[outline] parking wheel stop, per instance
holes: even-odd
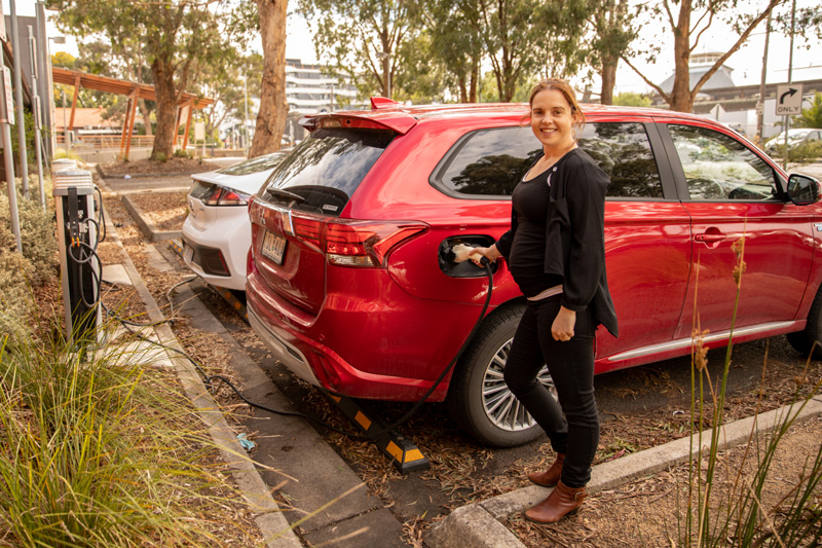
[[[384,422],[376,418],[368,412],[354,399],[327,393],[328,398],[342,411],[344,415],[357,425],[364,433],[370,439],[376,444],[381,451],[387,455],[398,470],[403,473],[419,470],[429,469],[430,464],[428,460],[414,443],[395,432],[389,430]]]

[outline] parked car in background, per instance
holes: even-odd
[[[251,239],[251,232],[247,209],[249,197],[257,192],[274,168],[284,156],[286,152],[275,152],[248,160],[232,166],[214,171],[192,175],[192,186],[187,199],[189,212],[182,229],[184,261],[193,271],[212,285],[237,290],[245,290],[247,257]]]
[[[794,128],[788,130],[788,135],[787,143],[789,150],[801,145],[807,143],[822,143],[822,129],[812,128]],[[764,147],[767,152],[772,153],[785,144],[785,130],[766,141]]]
[[[454,419],[476,438],[491,445],[508,446],[527,442],[541,433],[531,417],[508,390],[502,378],[508,351],[525,303],[503,260],[494,265],[492,302],[484,318],[478,319],[489,287],[485,271],[467,263],[453,264],[446,253],[453,244],[488,245],[510,227],[511,192],[528,168],[541,154],[541,146],[522,119],[528,117],[528,104],[496,104],[405,107],[384,99],[373,99],[371,111],[324,113],[307,119],[311,134],[276,167],[251,203],[252,244],[247,285],[249,323],[286,367],[300,378],[338,394],[359,398],[417,401],[430,389],[479,321],[480,327],[452,374],[431,393],[430,401],[447,400]],[[608,279],[619,321],[619,339],[599,329],[596,345],[597,374],[690,353],[694,327],[707,331],[703,342],[710,347],[728,344],[737,289],[733,274],[738,258],[735,243],[744,238],[745,271],[733,337],[738,342],[787,333],[795,346],[806,354],[822,333],[822,223],[818,182],[802,175],[787,176],[770,158],[738,134],[713,120],[671,111],[584,105],[587,121],[578,134],[579,144],[611,177],[605,209],[605,242]],[[547,368],[540,377],[548,384]]]

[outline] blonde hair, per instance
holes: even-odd
[[[542,91],[549,89],[559,91],[564,97],[571,108],[571,113],[575,121],[575,125],[580,127],[584,125],[585,121],[585,116],[579,104],[576,99],[574,90],[565,80],[559,79],[547,79],[541,81],[535,85],[531,92],[529,100],[529,106],[533,107],[533,102],[536,95]]]

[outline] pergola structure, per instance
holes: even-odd
[[[146,99],[156,101],[154,86],[56,67],[52,68],[54,83],[74,86],[70,118],[67,130],[73,129],[76,105],[80,88],[84,88],[124,95],[128,97],[126,116],[123,126],[120,144],[120,155],[124,158],[128,158],[138,99]],[[174,134],[177,142],[183,109],[187,110],[183,143],[183,149],[187,147],[193,109],[202,109],[214,103],[214,99],[199,97],[183,91],[178,99],[176,124]]]

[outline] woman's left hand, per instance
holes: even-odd
[[[559,311],[552,324],[551,333],[554,340],[562,342],[569,341],[574,335],[574,329],[576,318],[576,312],[561,306]]]

